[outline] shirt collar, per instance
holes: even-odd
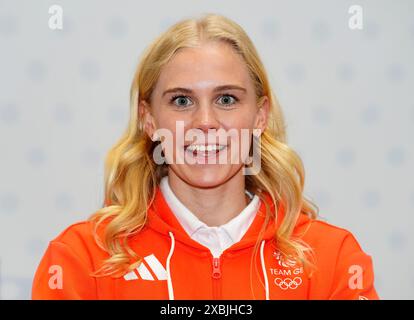
[[[166,176],[161,179],[160,188],[169,207],[186,232],[192,237],[200,230],[203,229],[213,232],[215,228],[224,230],[233,242],[238,242],[243,236],[254,219],[259,207],[260,200],[257,195],[253,195],[247,191],[246,192],[252,199],[248,205],[235,217],[225,224],[217,227],[210,227],[196,217],[176,196],[170,187],[168,181],[168,176]]]

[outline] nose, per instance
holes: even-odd
[[[192,126],[193,128],[202,130],[204,132],[208,132],[209,129],[216,129],[216,130],[220,128],[220,123],[216,113],[213,107],[208,103],[201,103],[195,111],[194,114]]]

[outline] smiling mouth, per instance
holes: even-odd
[[[218,154],[221,151],[227,148],[227,145],[213,144],[190,144],[192,145],[188,145],[184,146],[185,151],[193,155],[194,156],[203,156],[207,157],[209,156]]]

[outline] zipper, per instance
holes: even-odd
[[[213,299],[220,299],[221,293],[221,267],[221,261],[220,257],[213,257],[213,262],[212,260],[213,266],[212,274],[213,288]]]

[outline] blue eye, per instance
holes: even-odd
[[[188,97],[183,95],[175,95],[170,99],[170,103],[173,103],[177,106],[180,107],[185,107],[189,105],[185,104],[185,103],[187,99],[188,101]],[[179,104],[178,104],[174,103],[176,101],[179,101]],[[184,104],[182,104],[183,102]]]
[[[169,103],[173,104],[178,107],[187,107],[191,105],[192,104],[188,104],[185,102],[191,101],[188,96],[182,95],[183,94],[179,94],[172,96]],[[226,106],[230,106],[234,104],[240,100],[236,97],[230,94],[224,94],[219,97],[218,101],[222,100],[221,101],[220,105]]]
[[[234,104],[239,100],[234,96],[229,94],[225,94],[221,96],[219,100],[221,99],[224,105],[230,105]]]

